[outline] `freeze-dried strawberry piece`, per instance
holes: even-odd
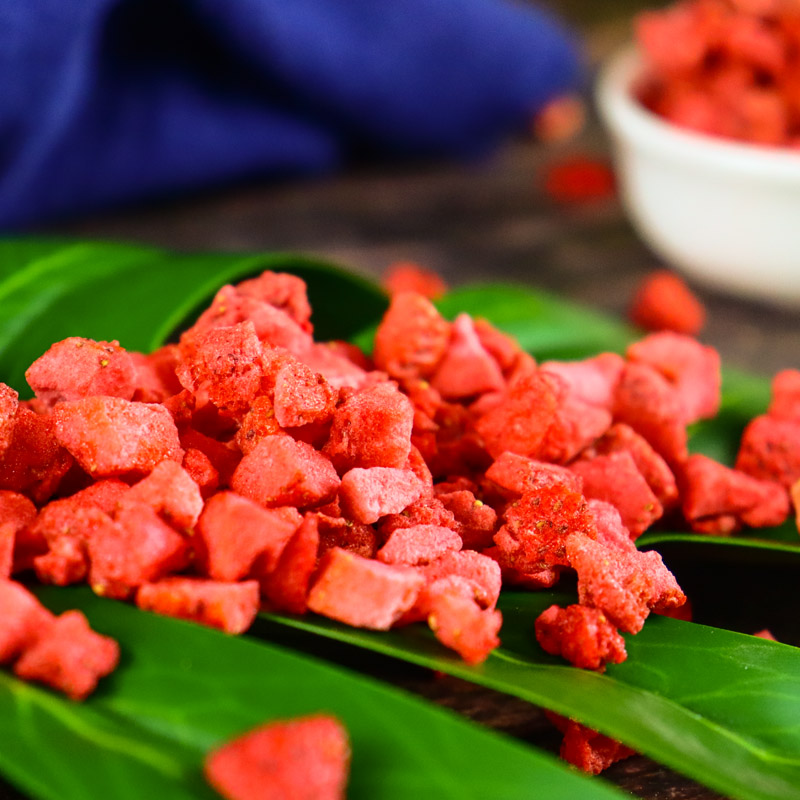
[[[437,581],[455,576],[467,582],[471,589],[471,597],[483,608],[495,608],[499,596],[502,582],[500,568],[492,558],[474,551],[461,550],[448,552],[426,565],[421,567],[419,571],[425,577],[425,586],[420,593],[418,606],[422,605],[425,617],[429,611],[427,604],[430,599],[428,591]]]
[[[597,533],[597,541],[616,549],[631,551],[637,550],[631,533],[625,525],[619,512],[615,506],[605,501],[591,498],[588,503],[593,516]]]
[[[446,508],[439,498],[429,495],[423,495],[416,501],[412,503],[400,514],[387,515],[381,519],[378,525],[379,534],[386,539],[394,530],[419,525],[431,525],[447,527],[457,532],[459,527],[452,512]]]
[[[254,580],[233,583],[199,578],[171,576],[155,582],[143,583],[137,590],[135,600],[137,606],[141,609],[163,615],[197,622],[233,634],[243,633],[251,626],[259,608],[260,600],[258,583]]]
[[[635,751],[623,744],[583,725],[550,712],[546,712],[548,717],[564,735],[560,751],[561,758],[567,762],[590,774],[599,774],[617,761],[636,755]]]
[[[587,454],[608,455],[612,453],[625,451],[630,454],[638,470],[642,475],[657,498],[665,509],[671,507],[678,499],[678,489],[675,476],[665,461],[644,438],[629,426],[618,422],[610,428],[601,438],[597,440]]]
[[[456,651],[466,663],[473,665],[483,663],[489,655],[501,642],[497,636],[502,624],[502,614],[495,609],[482,609],[475,600],[452,591],[436,591],[431,598],[428,624],[438,640],[447,647]]]
[[[259,340],[272,347],[282,347],[296,355],[303,353],[312,345],[312,337],[308,331],[283,310],[255,297],[242,294],[232,286],[223,286],[218,292],[209,308],[201,315],[191,329],[192,333],[200,333],[215,328],[232,326],[245,322],[251,323]]]
[[[623,638],[599,609],[581,605],[574,604],[563,608],[553,604],[538,616],[535,625],[536,639],[546,652],[552,655],[561,656],[579,668],[604,671],[606,663],[620,663],[626,659],[627,655]]]
[[[684,462],[688,455],[686,424],[686,413],[683,403],[674,387],[655,369],[645,364],[629,363],[625,367],[615,392],[613,413],[615,420],[626,424],[646,439],[671,467]]]
[[[99,508],[107,514],[113,515],[119,507],[121,502],[127,495],[130,489],[129,485],[116,478],[98,480],[72,495],[70,499],[77,504]]]
[[[399,261],[391,264],[387,267],[382,278],[381,283],[386,292],[391,296],[406,292],[412,292],[430,299],[434,300],[442,296],[447,290],[447,286],[444,280],[434,271],[413,262],[405,261]]]
[[[663,375],[670,384],[674,386],[685,411],[684,422],[689,423],[702,419],[713,417],[719,410],[721,379],[719,354],[714,348],[702,345],[694,338],[668,331],[652,334],[628,347],[626,354],[629,361],[649,365]]]
[[[307,513],[299,526],[285,546],[274,570],[259,575],[261,591],[274,609],[295,614],[304,614],[307,609],[307,600],[310,582],[317,565],[319,546],[318,518],[315,514]]]
[[[749,422],[743,433],[735,465],[737,469],[756,478],[778,482],[788,489],[800,478],[800,421],[778,419],[762,414]]]
[[[496,556],[501,566],[511,568],[524,573],[533,573],[559,566],[568,566],[566,543],[571,534],[582,533],[593,538],[596,534],[593,516],[583,495],[575,491],[566,480],[560,484],[555,482],[542,490],[528,492],[508,506],[504,514],[505,523],[494,537],[497,548]]]
[[[339,494],[339,498],[344,515],[359,523],[370,524],[388,514],[398,514],[410,504],[419,498],[423,491],[424,485],[411,470],[382,467],[372,467],[367,469],[354,468],[343,475]]]
[[[41,510],[29,529],[31,537],[38,537],[46,541],[46,552],[33,558],[33,565],[40,581],[62,586],[84,580],[88,570],[87,545],[97,535],[116,534],[116,529],[111,517],[98,507],[70,497],[50,502]]]
[[[499,330],[487,320],[482,318],[476,318],[473,322],[476,333],[483,347],[496,361],[504,373],[512,369],[521,355],[526,356],[515,339]]]
[[[486,472],[486,476],[495,484],[513,495],[520,495],[529,491],[537,491],[550,487],[565,487],[576,493],[582,493],[582,483],[579,477],[568,468],[539,461],[512,452],[505,452],[498,457]]]
[[[178,531],[187,532],[194,528],[203,507],[203,500],[198,486],[182,466],[175,461],[165,460],[158,464],[151,473],[133,486],[127,496],[130,501],[142,502],[150,506]]]
[[[465,490],[448,492],[440,492],[436,495],[446,508],[452,512],[458,525],[458,532],[466,549],[479,550],[491,546],[497,526],[497,515],[494,509],[489,505],[476,498],[472,491]]]
[[[322,714],[285,721],[274,721],[246,733],[212,751],[205,759],[204,773],[207,780],[216,791],[229,800],[344,800],[350,760],[350,749],[346,730],[335,718]]]
[[[128,352],[135,366],[135,390],[132,399],[141,402],[163,402],[182,391],[182,387],[176,375],[176,369],[179,362],[179,347],[174,344],[168,344],[147,355],[136,352]]]
[[[64,693],[73,700],[83,700],[94,691],[99,680],[110,673],[116,668],[119,658],[119,647],[115,640],[94,632],[82,612],[73,610],[64,613],[52,621],[36,642],[26,649],[14,666],[14,673],[22,679],[39,681]]]
[[[788,369],[779,372],[773,377],[771,388],[771,399],[767,414],[770,418],[800,422],[800,370]]]
[[[391,382],[381,382],[350,395],[336,409],[329,438],[323,449],[341,475],[354,467],[387,467],[404,468],[408,460],[411,448],[411,434],[413,426],[413,407],[407,398]]]
[[[682,510],[689,522],[731,515],[751,527],[763,527],[780,525],[789,514],[789,499],[785,488],[775,482],[757,479],[742,472],[728,467],[700,454],[693,454],[684,466],[682,477]],[[707,526],[704,532],[709,532]]]
[[[196,395],[202,392],[222,412],[236,417],[245,413],[260,390],[263,371],[261,358],[262,346],[251,322],[244,322],[233,326],[213,328],[199,333],[190,330],[181,337],[180,349],[181,361],[176,372],[182,385]]]
[[[204,500],[210,497],[219,488],[219,473],[205,453],[198,449],[192,448],[186,448],[182,464],[183,468],[190,477],[198,486],[201,496]]]
[[[231,480],[231,488],[238,493],[267,507],[274,507],[291,505],[299,508],[321,505],[334,498],[341,482],[330,461],[308,444],[297,441],[288,435],[280,434],[263,439],[241,460]]]
[[[70,337],[54,344],[27,369],[26,378],[37,397],[50,407],[64,400],[74,400],[95,395],[117,396],[127,400],[132,399],[136,386],[137,372],[132,358],[116,341],[107,342],[78,337]]]
[[[570,467],[583,480],[583,493],[588,498],[603,500],[615,506],[620,513],[623,522],[635,539],[663,515],[663,507],[638,469],[629,451],[623,450],[576,461]]]
[[[605,160],[583,155],[576,155],[547,166],[543,179],[544,192],[554,202],[565,205],[581,204],[614,197],[616,185],[614,173],[609,163]]]
[[[31,500],[19,493],[11,491],[0,491],[0,579],[7,578],[15,571],[19,571],[30,567],[34,556],[42,552],[45,546],[43,536],[35,532],[30,532],[29,527],[36,517],[36,509]]]
[[[702,329],[705,323],[706,312],[704,307],[682,278],[669,270],[656,270],[647,275],[637,288],[632,300],[629,315],[634,324],[651,331],[661,331],[666,330],[690,336],[696,336]]]
[[[235,436],[235,442],[243,454],[247,454],[264,438],[283,432],[275,414],[274,401],[265,395],[261,395],[252,402],[248,411],[243,418]]]
[[[566,546],[568,561],[578,574],[578,594],[580,604],[595,607],[602,611],[614,625],[624,632],[637,634],[651,610],[661,610],[677,607],[685,603],[685,597],[672,574],[664,565],[660,555],[654,551],[624,551],[580,535],[574,535],[569,538]]]
[[[274,382],[274,412],[277,423],[282,427],[297,427],[315,423],[325,423],[332,418],[336,402],[337,392],[320,374],[313,372],[310,368],[298,361],[283,365],[277,373]]]
[[[20,404],[15,414],[12,425],[11,440],[4,452],[0,452],[0,489],[23,493],[37,503],[43,503],[55,493],[62,479],[68,472],[73,462],[71,455],[57,440],[54,421],[51,415],[39,415]]]
[[[223,581],[234,581],[244,578],[250,571],[257,558],[261,557],[263,568],[269,570],[275,567],[281,552],[301,521],[301,515],[293,508],[281,508],[267,509],[255,502],[232,492],[224,491],[216,494],[206,502],[197,524],[195,542],[200,570],[210,578]]]
[[[240,282],[234,288],[239,295],[253,298],[266,303],[284,312],[306,332],[311,333],[312,329],[311,318],[312,310],[307,297],[307,289],[305,281],[298,277],[289,273],[278,273],[270,271],[264,271],[257,277]]]
[[[56,440],[71,453],[82,468],[94,478],[149,474],[162,460],[169,459],[180,463],[183,456],[176,427],[169,413],[160,406],[133,402],[111,397],[93,397],[60,403],[53,412]]]
[[[387,564],[359,557],[353,553],[335,547],[327,553],[320,563],[317,577],[308,594],[307,605],[310,610],[353,626],[387,631],[413,604],[425,580],[414,568]]]
[[[506,451],[536,457],[548,430],[555,420],[563,385],[558,377],[542,372],[534,372],[513,383],[509,388],[507,396],[502,403],[479,418],[475,424],[475,429],[482,438],[488,451],[492,457],[496,458]]]
[[[189,549],[187,540],[162,521],[151,507],[144,504],[123,501],[114,521],[116,525],[95,532],[87,543],[90,563],[89,582],[97,594],[118,599],[127,599],[136,587],[146,582],[152,582],[187,566],[189,559]]]
[[[8,663],[33,644],[40,635],[45,632],[54,619],[53,615],[38,601],[36,597],[23,586],[15,581],[0,579],[0,607],[4,611],[0,615],[0,664]]]
[[[15,418],[18,406],[18,393],[10,387],[0,381],[0,459],[11,443]]]
[[[397,379],[408,379],[418,377],[428,377],[433,373],[448,347],[450,336],[450,324],[444,320],[430,301],[421,295],[405,291],[394,296],[376,332],[373,357],[377,368]]]
[[[368,369],[371,369],[371,365],[364,366],[364,356],[356,361],[351,360],[350,354],[344,352],[341,343],[333,343],[313,343],[309,348],[298,354],[298,358],[313,371],[322,375],[334,390],[339,390],[346,387],[356,389],[363,387],[369,380]]]
[[[488,392],[503,390],[505,383],[501,369],[491,354],[484,348],[476,331],[471,317],[467,314],[460,314],[452,324],[450,342],[431,379],[431,384],[447,400],[460,400]]]
[[[624,368],[624,359],[616,353],[602,353],[594,357],[572,362],[549,361],[541,364],[540,369],[544,372],[556,375],[565,386],[570,396],[589,405],[609,410],[613,407],[614,390]]]
[[[553,422],[549,428],[539,449],[538,455],[542,460],[561,464],[569,462],[608,430],[612,422],[612,415],[608,410],[585,403],[566,394],[558,405]]]
[[[448,551],[456,551],[461,549],[462,541],[459,535],[449,528],[431,525],[418,525],[410,527],[399,528],[392,532],[387,541],[377,553],[377,559],[385,563],[416,566],[434,561]]]
[[[353,552],[366,558],[374,558],[378,547],[377,535],[371,526],[354,523],[341,517],[334,517],[318,512],[319,550],[320,558],[330,549],[337,547]]]

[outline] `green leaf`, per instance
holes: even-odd
[[[434,669],[525,699],[576,719],[729,796],[741,800],[796,800],[800,793],[800,650],[749,636],[660,617],[651,617],[640,634],[625,639],[629,657],[623,664],[610,666],[605,674],[576,669],[544,653],[535,641],[533,626],[536,616],[552,602],[569,603],[575,599],[550,593],[508,593],[500,599],[505,622],[501,633],[503,643],[481,667],[466,666],[457,656],[445,653],[433,636],[420,625],[379,634],[351,628],[322,618],[269,615],[267,633],[281,625],[323,636]]]
[[[314,313],[315,335],[320,339],[349,338],[381,316],[388,302],[379,289],[363,279],[331,264],[292,254],[245,254],[207,253],[187,255],[153,248],[115,243],[10,239],[0,240],[0,302],[4,323],[0,331],[0,379],[24,393],[26,368],[54,342],[72,335],[104,340],[117,340],[127,349],[149,352],[165,342],[201,311],[223,284],[243,279],[267,269],[291,272],[306,280]]]
[[[227,739],[266,721],[324,711],[335,714],[345,723],[351,738],[353,757],[348,798],[403,799],[414,796],[444,798],[529,798],[532,785],[547,798],[612,800],[624,796],[603,782],[582,777],[548,756],[476,726],[451,713],[369,679],[246,637],[232,637],[200,626],[141,612],[130,606],[98,598],[87,588],[37,589],[42,600],[56,613],[76,606],[85,611],[95,629],[118,638],[123,655],[120,667],[85,704],[77,704],[0,674],[0,726],[4,745],[0,750],[0,767],[17,785],[43,799],[71,798],[214,797],[202,781],[201,766],[205,752]]]

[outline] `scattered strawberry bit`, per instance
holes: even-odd
[[[561,757],[569,763],[590,774],[599,774],[616,762],[635,755],[635,751],[619,742],[608,737],[577,722],[548,711],[546,716],[564,735],[560,751]]]
[[[212,787],[228,800],[344,800],[350,762],[350,747],[346,730],[335,717],[319,714],[285,721],[273,721],[229,741],[208,754],[204,766],[205,777]]]
[[[392,296],[405,292],[412,292],[434,300],[445,294],[447,290],[447,286],[443,279],[434,271],[413,262],[399,261],[391,264],[387,267],[382,280],[382,284],[386,291]]]
[[[612,168],[606,160],[588,156],[577,155],[549,165],[545,172],[543,180],[544,192],[553,202],[563,205],[579,205],[613,198],[616,191],[616,181]]]
[[[778,641],[768,628],[766,628],[755,632],[752,634],[753,636],[771,641]]]
[[[690,336],[697,336],[704,326],[706,315],[705,308],[681,277],[669,270],[657,270],[645,277],[637,288],[632,300],[629,315],[632,322],[648,331],[669,331]]]

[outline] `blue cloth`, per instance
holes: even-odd
[[[334,169],[355,151],[387,156],[470,156],[484,152],[551,98],[577,85],[581,72],[575,43],[557,20],[541,10],[507,0],[0,0],[0,228],[11,229],[39,220],[245,178],[318,173]]]

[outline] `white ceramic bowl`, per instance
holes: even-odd
[[[647,110],[633,96],[631,88],[642,68],[635,49],[629,47],[611,60],[601,74],[597,90],[598,108],[612,139],[622,198],[633,224],[652,250],[667,262],[701,282],[719,289],[800,308],[800,153],[768,147],[737,143],[680,129]]]

